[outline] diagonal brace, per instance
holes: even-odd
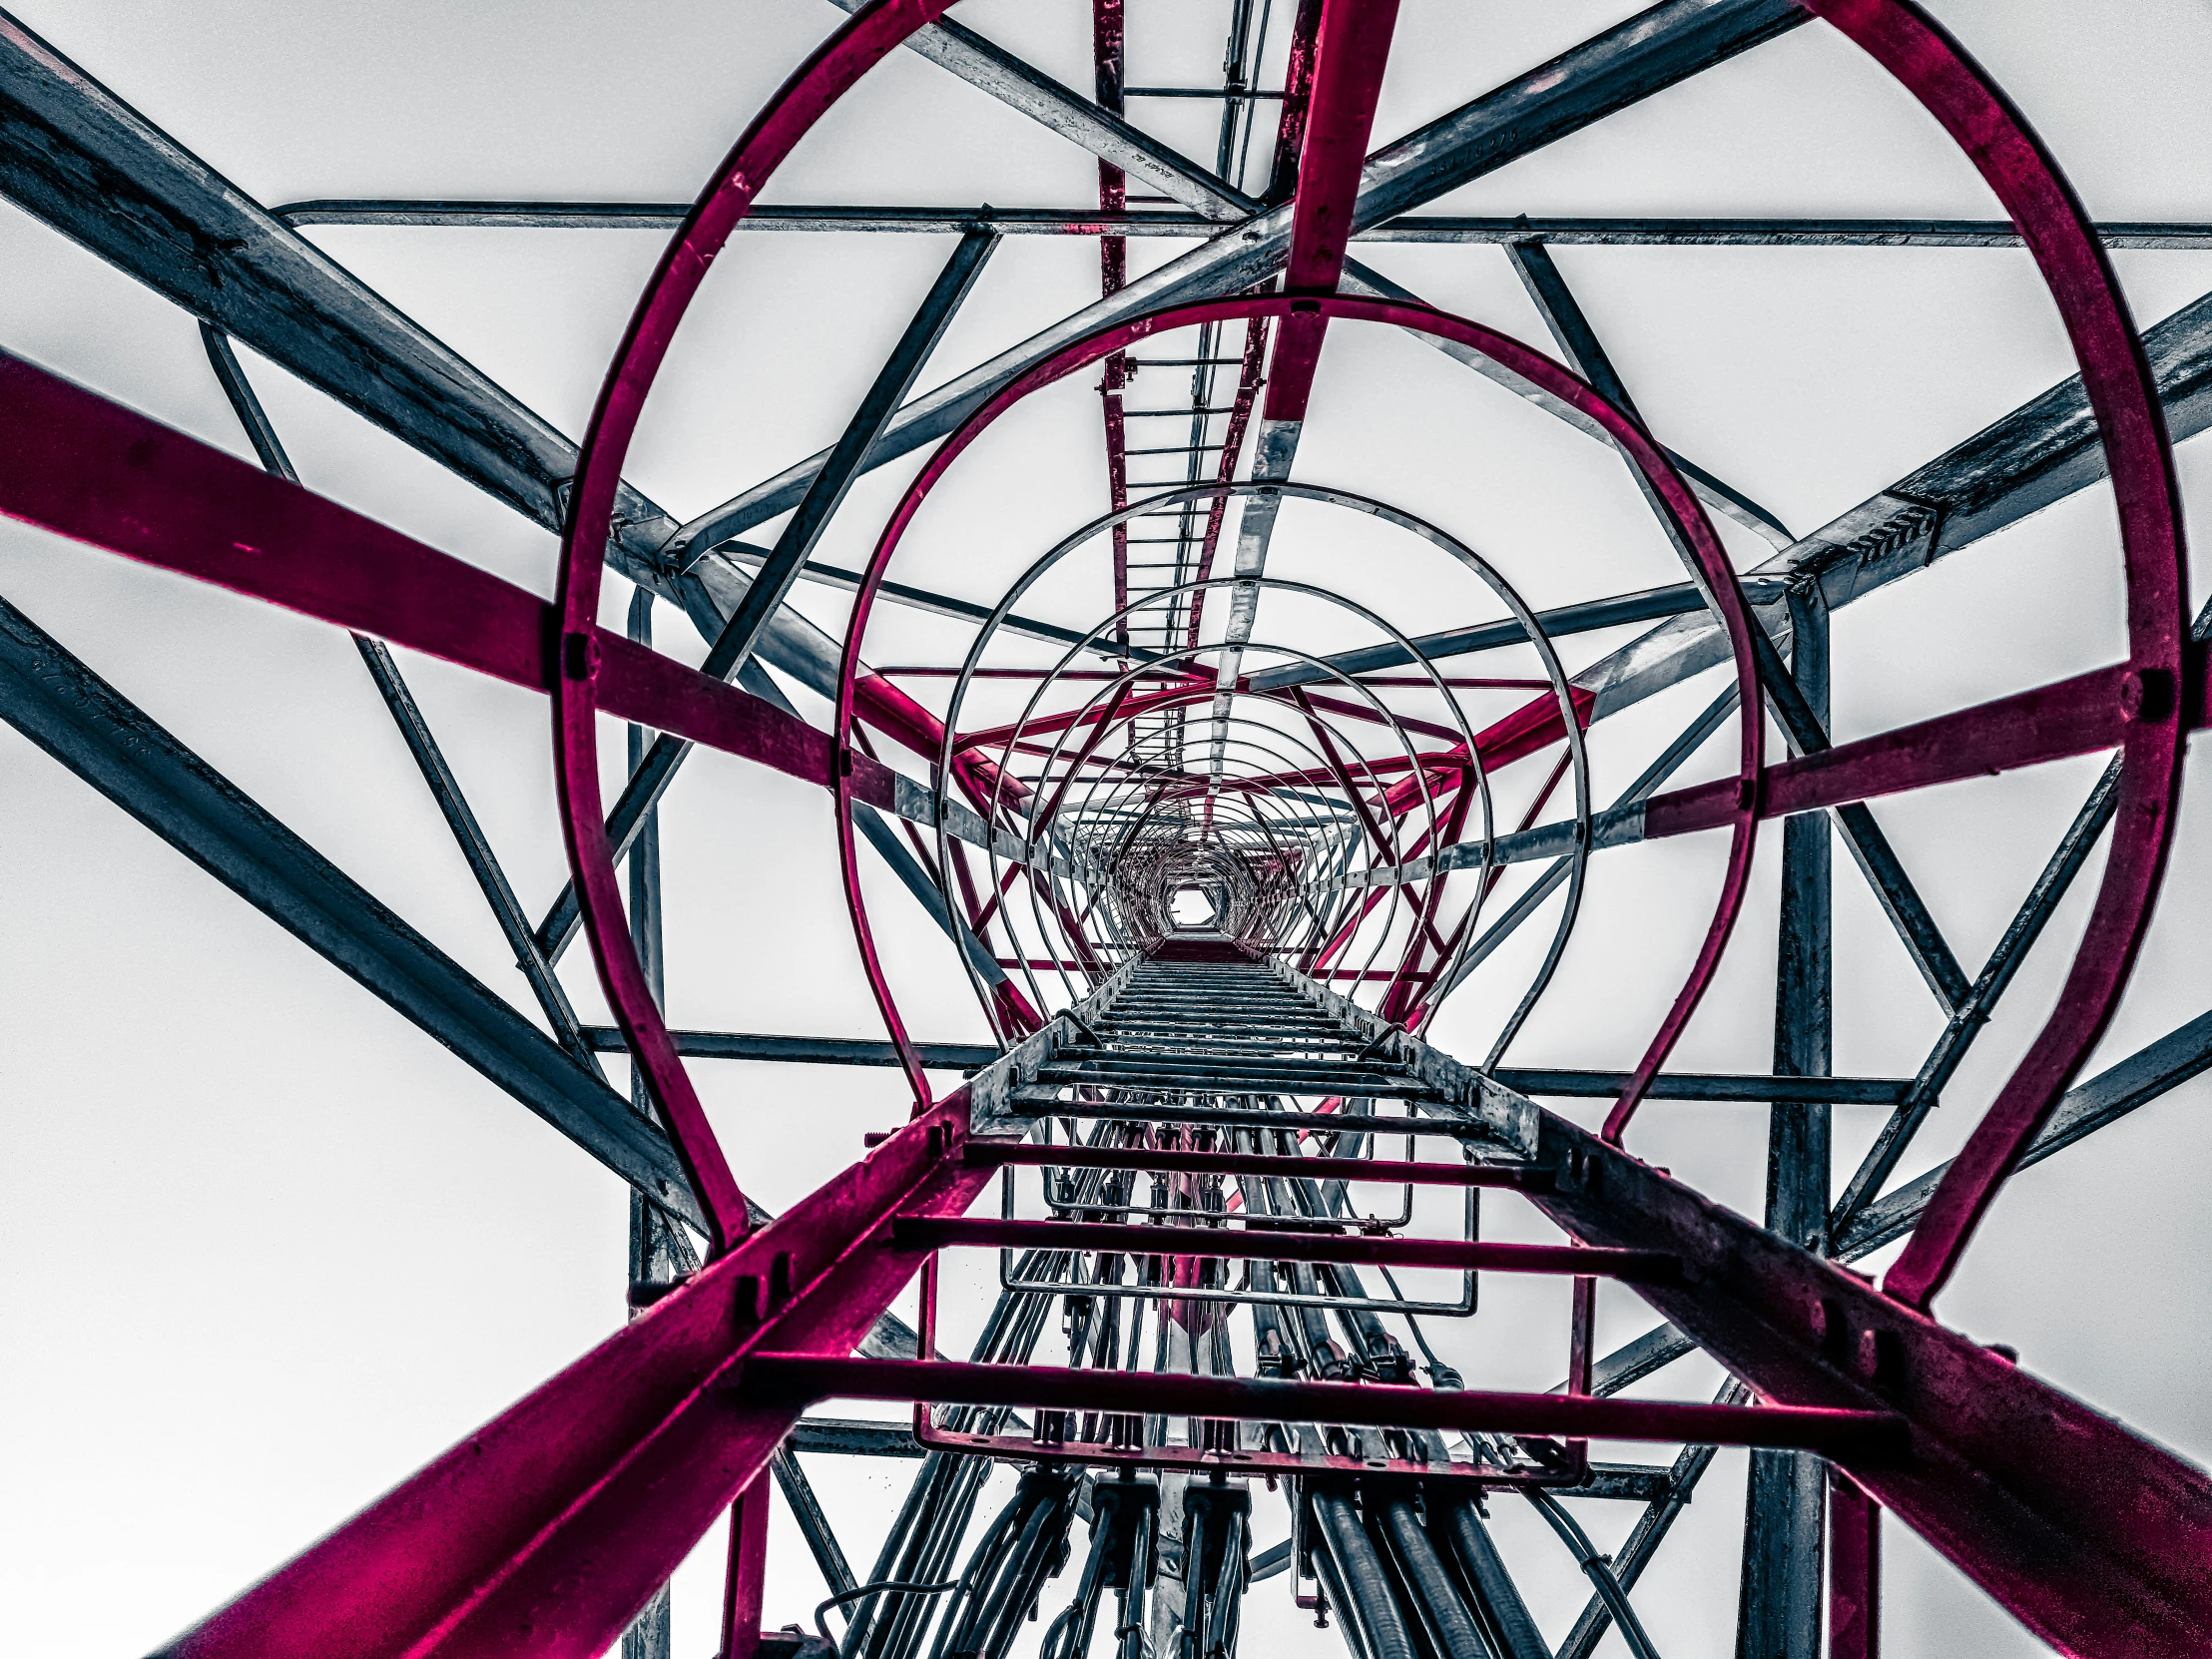
[[[817,473],[769,559],[763,564],[708,654],[700,672],[727,681],[747,662],[883,429],[942,336],[998,240],[996,233],[979,230],[963,236],[821,471]],[[635,770],[609,816],[606,829],[615,857],[623,856],[693,746],[672,734],[661,734]],[[536,932],[537,944],[548,960],[557,961],[575,935],[582,917],[572,882],[565,886]]]

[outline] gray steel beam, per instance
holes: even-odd
[[[678,1030],[670,1032],[679,1054],[689,1057],[739,1059],[810,1064],[894,1066],[899,1062],[892,1044],[870,1040]],[[1002,1052],[993,1044],[916,1044],[925,1066],[947,1070],[973,1070],[996,1061]],[[600,1052],[621,1052],[624,1046],[620,1032],[614,1027],[589,1026],[582,1028],[587,1041]]]
[[[2104,452],[2078,377],[2073,375],[1748,573],[1754,576],[1802,576],[1818,580],[1831,611],[1947,556],[2105,477]],[[1592,719],[1604,718],[1723,661],[1727,648],[1712,618],[1685,614],[1630,642],[1575,678],[1595,695]],[[2144,347],[2160,390],[2170,434],[2177,443],[2212,425],[2212,294],[2181,308],[2143,334]],[[1786,631],[1786,622],[1776,616],[1769,631]]]
[[[1795,27],[1810,16],[1787,0],[1667,0],[1370,156],[1353,216],[1353,232],[1386,221]],[[879,465],[943,435],[1003,385],[1053,352],[1100,328],[1167,304],[1242,290],[1278,273],[1287,257],[1292,211],[1287,204],[1253,216],[1232,234],[1220,235],[905,406],[868,459]],[[684,527],[678,543],[687,550],[711,546],[793,508],[827,451],[763,482]],[[1353,269],[1348,286],[1370,285],[1373,274]]]
[[[1773,1070],[1779,1076],[1824,1080],[1832,1075],[1833,1007],[1832,844],[1830,827],[1824,816],[1794,816],[1785,825],[1779,930]],[[1766,1225],[1799,1245],[1817,1252],[1826,1251],[1831,1157],[1830,1110],[1826,1105],[1778,1101],[1771,1112]],[[1816,595],[1793,599],[1794,647],[1788,683],[1813,720],[1825,724],[1830,706],[1829,620]]]
[[[990,952],[966,925],[948,910],[938,883],[926,871],[881,813],[861,802],[853,806],[854,826],[946,936],[954,942],[986,980],[996,985],[1006,979]],[[780,687],[757,661],[746,663],[737,676],[741,687],[796,718],[797,712]]]
[[[1738,1659],[1819,1659],[1826,1469],[1818,1456],[1754,1449],[1749,1469],[1737,1640]],[[1808,814],[1786,821],[1781,879],[1774,1055],[1776,1073],[1825,1078],[1833,1067],[1832,835],[1826,815]],[[1776,1103],[1770,1113],[1765,1222],[1770,1230],[1811,1251],[1826,1253],[1832,1159],[1830,1109],[1824,1105]],[[1830,706],[1829,618],[1816,593],[1792,597],[1793,653],[1787,673],[1770,675],[1772,690],[1787,692],[1810,724],[1825,728]]]
[[[2016,248],[2021,245],[2017,229],[2008,221],[1774,219],[1482,218],[1406,215],[1355,234],[1358,241],[1475,244],[1535,243],[1562,246],[1721,247]],[[2105,222],[2094,228],[2107,248],[2150,250],[2192,250],[2212,246],[2212,225],[2193,222]]]
[[[2106,466],[2095,423],[2074,375],[1747,574],[1747,588],[1768,634],[1785,641],[1790,627],[1782,600],[1760,600],[1752,580],[1816,581],[1831,611],[1973,543],[2103,478]],[[1711,616],[1684,614],[1629,643],[1574,677],[1577,685],[1593,693],[1592,722],[1621,711],[1725,661],[1727,645]],[[2212,426],[2212,293],[2183,307],[2143,334],[2145,350],[2159,386],[2170,434],[2177,443]],[[1506,861],[1556,854],[1570,826],[1548,826],[1497,841],[1497,856]],[[1641,817],[1633,810],[1599,819],[1592,845],[1619,845],[1641,838]],[[1446,867],[1463,865],[1446,853]]]
[[[1619,375],[1544,245],[1533,241],[1505,243],[1504,252],[1567,361],[1609,403],[1641,425],[1643,420]],[[1708,499],[1716,499],[1735,508],[1734,516],[1785,547],[1793,539],[1781,521],[1742,493],[1670,449],[1669,456],[1679,472]],[[1649,489],[1638,471],[1637,482],[1649,497]],[[1663,523],[1672,524],[1665,512],[1658,513]]]
[[[5,601],[0,599],[0,717],[112,802],[526,1106],[637,1190],[703,1232],[704,1224],[678,1160],[663,1133],[593,1074]],[[879,1358],[914,1358],[916,1335],[892,1314],[879,1317],[860,1352]],[[755,1206],[757,1225],[775,1219]]]
[[[1682,583],[1536,612],[1536,621],[1546,637],[1555,638],[1705,610],[1706,599],[1693,584]],[[1329,656],[1322,661],[1341,673],[1357,675],[1411,665],[1422,658],[1432,661],[1523,643],[1528,636],[1517,619],[1508,619],[1414,637],[1409,642],[1420,658],[1392,642]],[[1299,662],[1249,675],[1247,684],[1257,693],[1330,678],[1327,668]],[[1765,600],[1781,597],[1781,584],[1747,583],[1747,592]]]
[[[1611,1554],[1611,1570],[1623,1593],[1633,1588],[1714,1459],[1718,1448],[1710,1445],[1689,1445],[1679,1454],[1668,1472],[1668,1490],[1652,1499],[1619,1548]],[[1571,1631],[1552,1659],[1587,1659],[1612,1623],[1612,1612],[1603,1595],[1593,1594]],[[1721,1388],[1717,1403],[1740,1403],[1746,1396],[1741,1384],[1731,1381]]]
[[[1930,1051],[1910,1093],[1883,1128],[1837,1202],[1830,1224],[1832,1234],[1840,1237],[1889,1180],[1912,1141],[2079,872],[2115,812],[2123,767],[2122,757],[2113,756],[1978,974]],[[2208,601],[2192,625],[2192,640],[2203,641],[2212,629],[2212,601]]]
[[[2212,1067],[2212,1012],[2208,1011],[2066,1093],[2049,1122],[2022,1155],[2021,1169],[2051,1156]],[[1839,1256],[1851,1260],[1869,1254],[1912,1230],[1948,1166],[1946,1162],[1866,1206],[1839,1240]]]
[[[701,1219],[679,1163],[664,1137],[597,1077],[17,611],[0,600],[0,716],[67,768],[633,1185],[696,1226]]]
[[[843,1595],[858,1588],[852,1571],[813,1487],[790,1443],[774,1452],[770,1466],[820,1572],[834,1595]],[[844,1613],[848,1623],[852,1615],[849,1609]]]
[[[0,12],[0,194],[200,318],[218,327],[549,530],[560,526],[562,489],[576,470],[576,445],[9,15]],[[677,576],[665,568],[661,551],[676,522],[641,494],[624,487],[608,558],[621,573],[680,605],[706,638],[715,639],[750,580],[718,557]],[[821,631],[788,609],[779,614],[761,656],[823,695],[833,695],[837,649]]]
[[[1732,684],[1690,724],[1614,803],[1606,816],[1641,813],[1641,803],[1653,793],[1703,745],[1737,704],[1739,692]],[[1548,897],[1572,872],[1573,854],[1560,855],[1477,940],[1433,999],[1439,1002],[1466,980]]]
[[[666,1008],[666,959],[657,815],[649,812],[628,857],[628,920],[647,985],[657,1004]],[[628,1273],[633,1319],[637,1314],[635,1299],[640,1291],[671,1285],[698,1269],[698,1259],[685,1233],[632,1189],[629,1204]],[[666,1581],[622,1635],[621,1659],[670,1659],[672,1648],[672,1594]],[[653,594],[642,587],[633,593],[628,616],[628,638],[651,646]],[[632,1066],[629,1091],[632,1109],[649,1121],[659,1122],[642,1069]],[[626,726],[626,760],[634,776],[650,741],[647,730],[633,723]]]
[[[1355,241],[1470,245],[1540,244],[1558,246],[1725,247],[2018,248],[2021,237],[2009,221],[1492,217],[1409,215],[1356,232]],[[1205,240],[1218,232],[1221,221],[1197,213],[1146,209],[1111,212],[1089,209],[807,205],[755,205],[740,226],[749,232],[958,235],[986,227],[1003,235],[1114,236]],[[292,226],[339,225],[432,228],[438,227],[674,230],[693,204],[374,199],[318,199],[276,207],[272,214]],[[2100,223],[2094,229],[2106,248],[2194,251],[2212,248],[2212,223],[2161,221]]]
[[[0,599],[0,718],[143,825],[469,1064],[655,1203],[704,1232],[688,1182],[663,1133],[576,1060],[5,601]],[[879,1358],[913,1358],[917,1338],[894,1314],[878,1318],[860,1352]],[[757,1225],[775,1219],[754,1206]]]
[[[2017,970],[2085,862],[2116,808],[2123,758],[2113,757],[1964,998],[1950,1015],[1907,1097],[1885,1125],[1839,1199],[1831,1220],[1831,1233],[1839,1236],[1885,1185]]]
[[[1835,810],[1835,818],[1855,858],[1910,955],[1947,1016],[1956,1012],[1970,991],[1965,975],[1869,807],[1861,801]],[[1772,640],[1762,628],[1754,632],[1753,643],[1767,697],[1795,755],[1817,754],[1830,748],[1825,719],[1799,691]],[[1787,603],[1793,642],[1797,626],[1815,617],[1825,636],[1829,613],[1817,587],[1793,591]]]
[[[793,515],[707,659],[706,672],[726,678],[749,658],[775,610],[780,608],[884,427],[908,392],[972,287],[999,239],[992,232],[975,229],[960,240]]]
[[[928,1454],[908,1427],[886,1422],[805,1416],[794,1427],[787,1443],[791,1451],[919,1459]]]
[[[13,18],[0,12],[0,194],[121,269],[548,528],[560,521],[555,488],[575,472],[573,444]],[[632,493],[620,503],[625,548],[644,557],[673,526],[661,511]]]
[[[352,639],[444,818],[555,1037],[564,1049],[598,1074],[598,1062],[581,1038],[578,1019],[563,987],[535,941],[527,919],[499,861],[388,648],[380,641],[355,634]],[[203,339],[215,372],[266,470],[296,484],[297,475],[226,336],[209,324],[201,323]]]
[[[666,1006],[666,950],[657,814],[649,814],[628,857],[628,917],[645,978],[656,1003]],[[633,1289],[669,1285],[698,1268],[698,1259],[688,1238],[633,1190],[630,1211],[630,1284]],[[651,646],[653,595],[640,588],[633,595],[628,618],[628,637],[641,644]],[[665,1588],[647,1643],[635,1653],[626,1648],[625,1659],[667,1659],[668,1644]],[[631,1067],[629,1095],[633,1111],[660,1127],[642,1069]],[[626,730],[627,761],[634,774],[651,739],[648,730],[632,723]]]
[[[1011,612],[999,622],[1002,630],[1065,647],[1076,647],[1110,661],[1126,657],[1133,661],[1150,661],[1160,653],[1136,646],[1120,647],[1111,638],[1097,639],[1077,631]],[[988,621],[993,608],[887,579],[878,584],[878,598],[910,608],[978,624]],[[858,588],[863,574],[846,568],[810,561],[800,571],[801,579],[850,592]],[[766,562],[770,553],[740,543],[727,543],[721,555],[750,572]]]
[[[993,97],[1018,110],[1107,163],[1153,185],[1168,196],[1216,221],[1241,219],[1255,212],[1261,205],[1091,99],[1087,99],[959,23],[942,19],[911,34],[905,46]],[[857,12],[864,0],[830,0],[844,12]]]

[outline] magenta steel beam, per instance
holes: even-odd
[[[1300,161],[1312,104],[1316,54],[1325,0],[1299,0],[1286,56],[1284,97],[1265,201],[1273,207],[1291,200],[1298,186]]]
[[[1394,724],[1403,729],[1455,743],[1460,741],[1461,735],[1455,728],[1397,713],[1387,721],[1372,707],[1307,691],[1304,695],[1314,708],[1370,724]],[[1372,683],[1349,676],[1342,683],[1352,686]],[[1411,683],[1425,689],[1435,689],[1434,683],[1423,680]],[[1285,689],[1296,694],[1303,687],[1290,687]]]
[[[868,1240],[892,1215],[964,1210],[990,1177],[957,1164],[964,1111],[942,1107],[911,1124],[780,1218],[751,1234],[590,1353],[162,1651],[160,1659],[597,1659],[738,1495],[751,1489],[798,1414],[791,1407],[743,1404],[728,1385],[745,1354],[762,1348],[844,1357],[918,1268],[922,1256]]]
[[[1384,1020],[1410,1028],[1415,1001],[1424,987],[1444,967],[1457,940],[1465,934],[1491,884],[1485,880],[1454,931],[1450,945],[1437,932],[1434,917],[1439,913],[1449,870],[1432,863],[1432,873],[1422,897],[1415,929],[1393,980],[1386,989],[1378,1010]],[[1458,843],[1463,833],[1475,792],[1463,786],[1452,796],[1437,842],[1440,847]],[[1558,781],[1572,757],[1570,752],[1564,752],[1531,808],[1532,813]],[[1434,945],[1434,958],[1425,977],[1418,973],[1424,939]]]
[[[1880,1456],[1901,1449],[1910,1433],[1905,1418],[1891,1411],[1832,1407],[1742,1406],[1553,1394],[1444,1390],[1394,1384],[1310,1382],[1090,1369],[839,1359],[758,1352],[746,1360],[734,1382],[743,1398],[789,1407],[836,1398],[989,1405],[1518,1434],[1569,1434],[1615,1439],[1793,1447],[1837,1455]]]
[[[1323,0],[1316,42],[1311,100],[1301,144],[1285,284],[1287,292],[1301,297],[1335,292],[1343,272],[1357,196],[1397,12],[1397,0]],[[1303,421],[1328,321],[1318,310],[1295,306],[1282,322],[1271,365],[1263,419],[1270,423]]]
[[[2139,670],[2117,664],[1767,768],[1761,778],[1761,814],[1775,819],[2121,747],[2139,729],[2172,729],[2178,709],[2173,681],[2162,680],[2146,693]],[[1733,786],[1727,781],[1654,796],[1645,807],[1644,838],[1658,838],[1714,828],[1727,821]],[[2201,697],[2202,660],[2190,664],[2187,685],[2193,703]]]
[[[1377,849],[1377,855],[1388,864],[1399,860],[1393,836],[1384,832],[1366,797],[1350,774],[1328,729],[1315,713],[1313,702],[1300,690],[1294,690],[1290,698],[1302,710],[1328,764],[1328,774],[1342,791]],[[1370,766],[1371,772],[1381,769]]]
[[[1212,1152],[1144,1146],[1114,1147],[1059,1145],[976,1137],[965,1143],[965,1161],[973,1167],[1131,1170],[1194,1175],[1251,1176],[1517,1190],[1543,1190],[1555,1180],[1553,1172],[1531,1166],[1365,1159],[1322,1159],[1303,1156]]]
[[[900,1247],[1059,1250],[1141,1256],[1177,1255],[1194,1259],[1247,1259],[1576,1276],[1593,1275],[1636,1284],[1667,1283],[1679,1276],[1679,1260],[1662,1252],[1329,1234],[1274,1227],[1201,1228],[939,1216],[896,1220],[890,1231]]]
[[[1846,1476],[1832,1471],[1829,1477],[1829,1659],[1879,1659],[1880,1607],[1880,1507]]]
[[[730,1536],[726,1559],[722,1646],[716,1659],[752,1659],[759,1649],[765,1596],[768,1534],[771,1514],[768,1483],[758,1473],[730,1506]]]
[[[1095,99],[1099,108],[1118,118],[1123,113],[1124,49],[1125,29],[1123,0],[1092,0]],[[1123,397],[1128,377],[1126,359],[1118,353],[1105,362],[1100,385],[1110,504],[1117,513],[1128,505],[1127,447]],[[1100,237],[1101,297],[1112,297],[1127,281],[1126,238],[1106,233]],[[1124,612],[1129,602],[1128,576],[1129,542],[1126,521],[1116,521],[1111,532],[1113,600],[1116,613]],[[1102,158],[1098,162],[1099,202],[1102,213],[1120,215],[1127,206],[1126,174],[1122,168]],[[1126,615],[1116,616],[1116,643],[1126,650],[1130,642]]]
[[[1491,865],[1478,884],[1476,898],[1465,908],[1446,946],[1440,949],[1425,978],[1420,993],[1425,995],[1445,968],[1460,940],[1478,917],[1482,904],[1505,874],[1505,865],[1499,863]],[[1524,832],[1529,830],[1569,770],[1573,758],[1571,750],[1563,749],[1553,771],[1529,803],[1514,832]],[[1404,1022],[1410,1025],[1421,1016],[1417,1005]],[[1653,1090],[1657,1092],[1665,1087],[1662,1079],[1654,1079]],[[1439,885],[1448,872],[1439,872]]]
[[[1010,740],[1038,738],[1081,726],[1102,723],[1105,717],[1103,706],[1091,701],[1074,710],[1050,715],[1033,715],[1021,721],[957,735],[954,740],[954,754],[1002,745]],[[1122,709],[1123,718],[1128,719],[1193,700],[1211,698],[1215,690],[1211,674],[1193,674],[1187,683],[1179,683],[1156,692],[1137,695]]]
[[[1053,823],[1075,778],[1092,757],[1132,692],[1134,681],[1125,681],[1114,689],[1107,704],[1096,720],[1049,799],[1027,829],[1031,841],[1044,834]]]

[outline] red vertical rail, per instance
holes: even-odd
[[[1830,1470],[1830,1522],[1829,1659],[1879,1659],[1880,1506],[1844,1474]]]
[[[1298,185],[1300,161],[1312,99],[1316,51],[1322,20],[1323,0],[1301,0],[1293,26],[1286,67],[1283,107],[1266,200],[1273,206],[1290,201]]]
[[[1225,486],[1233,481],[1259,390],[1264,382],[1263,372],[1270,330],[1267,318],[1249,317],[1238,386],[1218,463],[1216,481]],[[1211,576],[1228,503],[1226,493],[1213,498],[1193,579],[1204,584]],[[1198,646],[1203,609],[1208,589],[1202,586],[1192,589],[1186,648]]]
[[[1093,0],[1095,95],[1099,106],[1119,116],[1124,110],[1124,0]],[[1117,351],[1106,358],[1100,383],[1111,508],[1118,513],[1128,505],[1126,442],[1123,396],[1128,377],[1126,353]],[[1121,615],[1129,604],[1129,537],[1125,521],[1111,527],[1116,644],[1126,650],[1130,642],[1127,616]],[[1102,296],[1112,296],[1127,280],[1126,238],[1102,234],[1100,241]],[[1120,168],[1102,160],[1098,164],[1101,213],[1120,215],[1127,210],[1126,174]]]
[[[1345,264],[1355,202],[1397,12],[1397,0],[1323,0],[1314,64],[1312,100],[1300,149],[1286,289],[1291,295],[1334,293]],[[1327,325],[1319,312],[1293,310],[1279,332],[1264,414],[1268,422],[1303,420]]]
[[[765,1587],[767,1536],[770,1516],[769,1481],[759,1472],[731,1506],[731,1527],[725,1588],[722,1647],[718,1659],[754,1659],[760,1643]]]

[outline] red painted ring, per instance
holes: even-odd
[[[1004,386],[946,437],[905,492],[882,533],[856,593],[842,656],[834,733],[840,749],[850,741],[860,642],[889,560],[927,495],[969,444],[1016,402],[1046,385],[1153,334],[1210,322],[1318,311],[1323,319],[1377,322],[1438,337],[1474,349],[1598,422],[1614,438],[1650,486],[1684,545],[1690,548],[1727,629],[1744,707],[1758,710],[1757,671],[1749,630],[1754,625],[1732,566],[1701,503],[1676,473],[1666,452],[1639,425],[1563,366],[1529,346],[1479,324],[1422,306],[1348,296],[1243,295],[1176,306],[1116,324],[1072,343]],[[1740,717],[1739,774],[1746,784],[1733,815],[1730,855],[1715,913],[1686,982],[1621,1098],[1631,1109],[1671,1051],[1712,978],[1747,892],[1756,838],[1756,788],[1763,764],[1764,721]],[[865,968],[890,1034],[904,1057],[912,1053],[880,965],[860,890],[847,784],[837,781],[839,847],[848,907]],[[908,1058],[921,1102],[918,1060]]]
[[[1955,42],[1906,0],[1799,0],[1867,50],[1921,100],[1968,154],[2018,226],[2064,319],[2100,429],[2121,517],[2133,671],[2177,692],[2183,684],[2183,560],[2178,495],[2161,406],[2107,257],[2058,170],[2020,119]],[[2170,843],[2183,755],[2179,720],[2135,721],[2128,736],[2114,846],[2091,918],[2058,1008],[1938,1189],[1922,1228],[1889,1280],[1893,1293],[1923,1306],[1939,1286],[2000,1182],[2104,1028],[2140,945]],[[877,0],[838,31],[797,73],[742,138],[665,252],[617,350],[586,436],[562,549],[558,597],[565,635],[588,639],[623,461],[651,382],[706,270],[775,168],[819,117],[873,64],[946,8],[913,0]],[[566,847],[602,984],[722,1239],[744,1231],[744,1205],[649,993],[622,915],[597,780],[595,667],[585,660],[554,694],[558,789]],[[1616,1137],[1710,978],[1742,894],[1756,804],[1746,791],[1720,909],[1690,979],[1607,1125]],[[922,1075],[875,956],[854,878],[848,801],[840,783],[837,818],[847,893],[871,986],[918,1093]],[[884,557],[878,552],[846,645],[838,698],[839,736],[849,733],[857,637]],[[1741,596],[1730,580],[1716,587],[1742,684],[1753,686]],[[1746,774],[1756,789],[1759,720],[1744,718]],[[1354,318],[1394,308],[1332,298],[1329,314]],[[1576,404],[1612,428],[1611,412],[1577,381]],[[1040,371],[1033,369],[991,405],[1012,400]],[[1693,498],[1691,522],[1710,528]]]

